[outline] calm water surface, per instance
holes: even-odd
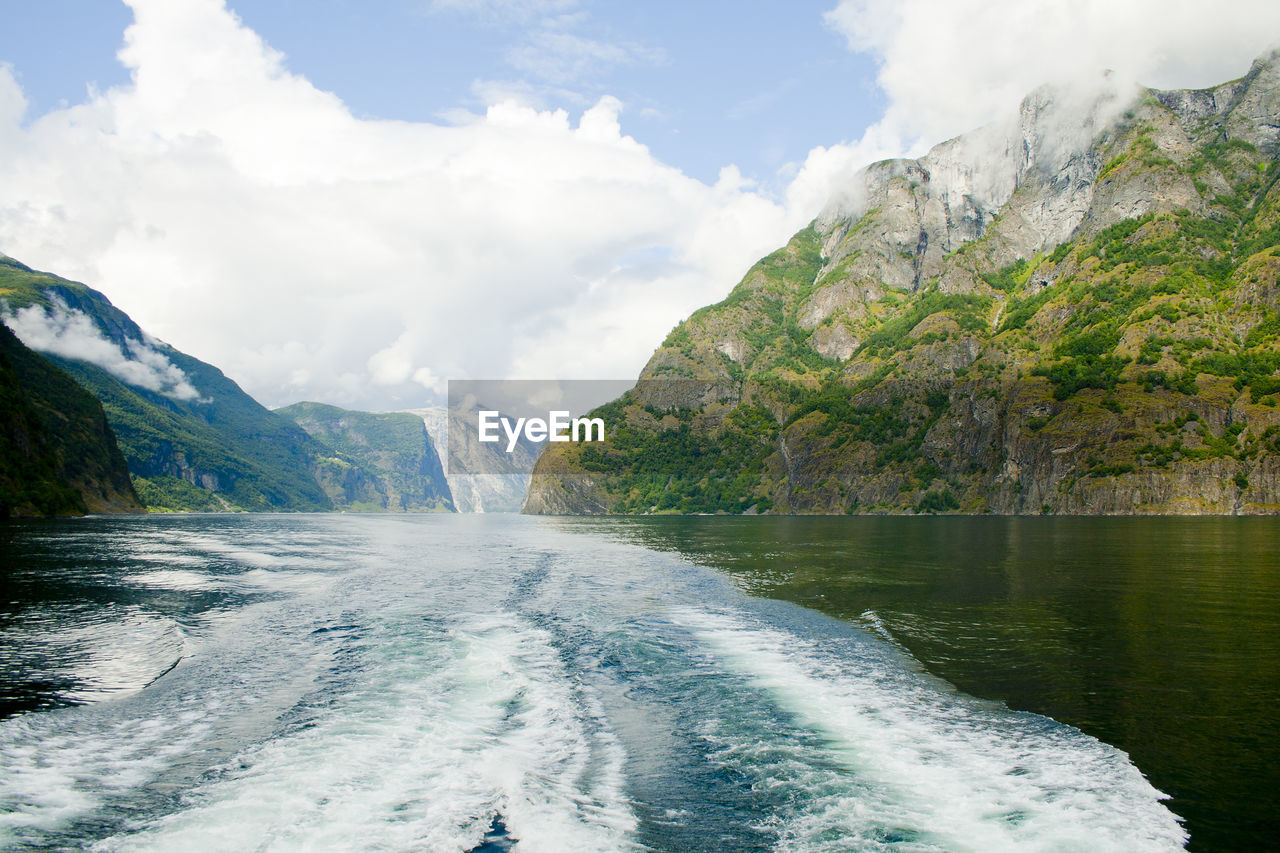
[[[195,516],[8,523],[0,531],[0,846],[10,849],[189,850],[1089,850],[1179,849],[1185,816],[1195,844],[1235,850],[1272,837],[1277,667],[1276,533],[1269,524],[1019,521],[992,519],[713,519],[561,520],[512,517]]]

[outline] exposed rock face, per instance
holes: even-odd
[[[436,407],[408,410],[411,414],[422,418],[434,442],[439,457],[445,461],[445,472],[457,511],[470,513],[519,512],[523,504],[538,451],[524,443],[519,443],[509,455],[498,445],[478,442],[474,433],[474,411],[457,408]]]
[[[526,512],[733,512],[1268,513],[1280,511],[1280,317],[1277,313],[1280,230],[1280,59],[1274,54],[1256,62],[1247,77],[1208,90],[1115,92],[1074,100],[1045,89],[1031,95],[1012,119],[940,145],[923,158],[874,163],[840,188],[815,222],[753,268],[725,301],[697,312],[670,335],[647,364],[637,390],[601,410],[616,427],[605,449],[563,446],[548,449],[535,470]],[[655,387],[678,378],[670,393]]]
[[[375,413],[352,411],[319,403],[303,402],[276,411],[296,423],[333,452],[315,460],[314,473],[337,509],[367,511],[412,512],[453,510],[452,497],[434,446],[421,418],[405,412]]]
[[[610,496],[599,482],[590,475],[572,468],[560,454],[549,454],[547,463],[540,464],[537,468],[540,487],[530,491],[522,506],[523,513],[548,515],[603,514],[610,512],[611,503]]]

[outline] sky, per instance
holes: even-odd
[[[723,298],[749,267],[813,218],[856,168],[882,157],[908,155],[1008,113],[1036,85],[1096,78],[1098,70],[1159,87],[1207,86],[1240,76],[1280,33],[1280,5],[1271,0],[1221,0],[1209,16],[1200,0],[796,0],[789,2],[542,0],[0,0],[7,27],[0,39],[0,253],[99,289],[152,335],[219,367],[269,407],[309,399],[362,409],[410,408],[436,402],[446,379],[634,377],[670,328],[696,308]],[[77,335],[82,323],[51,317],[39,334]],[[115,364],[141,358],[142,349],[109,355]]]

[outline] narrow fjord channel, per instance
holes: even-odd
[[[981,519],[539,519],[510,516],[296,516],[249,515],[86,519],[0,526],[3,587],[0,604],[0,846],[7,849],[192,850],[1178,850],[1188,829],[1195,848],[1244,849],[1269,829],[1257,798],[1273,789],[1277,669],[1277,533],[1263,525],[1194,527],[1199,551],[1176,540],[1182,523]],[[1201,681],[1185,683],[1201,654],[1215,661]],[[1204,775],[1200,788],[1178,789],[1188,764]],[[1126,562],[1122,540],[1147,557]]]

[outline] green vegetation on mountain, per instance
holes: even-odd
[[[336,508],[369,512],[453,511],[453,503],[441,464],[421,417],[403,412],[379,413],[357,412],[319,403],[302,402],[275,411],[289,418],[334,452],[315,461],[314,473]]]
[[[1076,151],[1055,149],[1053,102],[1028,99],[1020,143],[1002,148],[960,138],[917,161],[888,161],[864,172],[860,206],[827,213],[753,268],[725,300],[696,312],[667,336],[630,394],[598,411],[612,428],[604,445],[559,445],[546,451],[535,472],[527,512],[758,512],[1267,513],[1280,511],[1280,268],[1280,63],[1274,55],[1256,64],[1248,77],[1205,92],[1150,92],[1121,114],[1098,121]],[[973,167],[965,195],[948,188],[946,176]],[[982,180],[998,188],[1005,174],[1012,189],[982,201]],[[1030,151],[1028,164],[983,152]]]
[[[21,343],[7,328],[0,324],[0,517],[70,515],[91,512],[128,512],[142,509],[131,485],[126,465],[107,422],[100,403],[66,374]]]
[[[54,355],[46,355],[101,402],[139,494],[152,510],[328,510],[333,505],[311,473],[313,461],[333,454],[292,422],[265,409],[217,369],[150,338],[100,293],[78,283],[34,270],[0,255],[0,298],[9,313],[31,306],[89,317],[98,332],[127,355],[142,345],[166,358],[197,392],[195,397],[169,394],[127,383],[96,363]]]

